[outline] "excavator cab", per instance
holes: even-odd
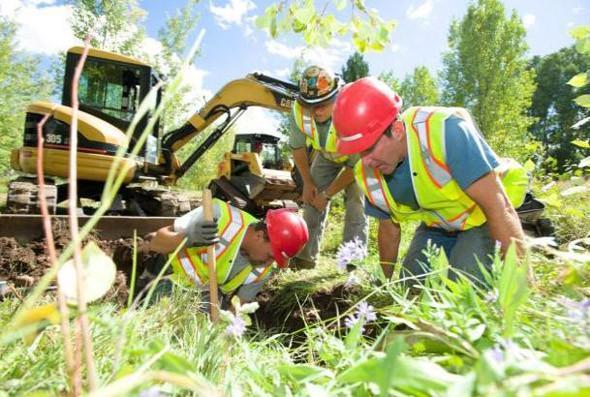
[[[150,105],[150,109],[155,109],[160,103],[162,94],[161,81],[157,73],[150,65],[141,63],[129,58],[118,58],[112,59],[93,56],[91,52],[86,61],[80,77],[78,92],[79,106],[80,110],[107,122],[124,132],[128,129],[141,104],[147,96],[151,89],[157,89],[154,103]],[[75,69],[79,62],[83,49],[79,47],[74,47],[67,52],[62,100],[62,105],[72,107],[71,88]],[[160,126],[160,120],[157,120],[155,126],[139,154],[148,162],[153,164],[157,162],[158,150],[158,140],[162,133]],[[148,112],[139,122],[132,136],[129,148],[132,148],[147,125],[152,112]]]
[[[235,137],[234,146],[232,152],[236,154],[245,153],[255,153],[259,156],[263,168],[265,169],[284,170],[282,169],[291,170],[284,163],[281,158],[279,143],[280,137],[270,134],[259,133],[249,134],[237,133]]]
[[[255,133],[241,133],[236,133],[232,152],[225,153],[223,159],[218,165],[217,178],[211,181],[209,187],[212,191],[214,196],[230,202],[234,205],[258,216],[262,216],[266,210],[271,208],[288,207],[296,208],[299,193],[291,175],[292,166],[289,162],[282,159],[279,142],[281,138],[273,134]]]

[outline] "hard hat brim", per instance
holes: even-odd
[[[388,127],[384,127],[376,132],[369,134],[362,135],[359,139],[355,140],[343,140],[342,137],[338,137],[337,142],[337,152],[344,155],[351,155],[360,153],[372,147],[383,134]]]
[[[321,97],[313,98],[307,98],[300,93],[297,99],[301,104],[311,106],[316,106],[330,101],[334,98],[338,91],[338,87],[334,89],[329,93]]]

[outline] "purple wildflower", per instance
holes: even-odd
[[[582,323],[590,322],[590,299],[583,300],[578,302],[566,298],[562,298],[561,302],[568,310],[568,316],[571,320],[575,322]]]
[[[360,332],[363,333],[364,331],[364,322],[361,318],[357,317],[353,314],[349,314],[345,319],[345,326],[350,329],[354,327],[360,320],[361,323],[360,328]]]
[[[340,270],[346,270],[346,265],[356,261],[365,259],[366,255],[366,247],[364,243],[356,236],[355,239],[350,241],[344,242],[339,248],[337,254],[337,265]]]
[[[361,281],[358,276],[353,273],[349,273],[349,275],[345,283],[344,282],[344,287],[345,289],[349,289],[355,286],[360,285]]]
[[[493,349],[490,349],[487,353],[492,360],[497,363],[500,364],[504,362],[504,352],[502,348],[497,344],[496,344]]]
[[[238,338],[242,336],[246,329],[246,324],[244,320],[239,316],[235,315],[232,314],[232,319],[231,323],[227,326],[226,331],[227,334],[235,337]]]
[[[368,322],[374,321],[378,318],[374,310],[374,307],[370,305],[365,301],[363,301],[358,305],[357,309],[357,313],[356,314],[358,318],[362,318],[366,324],[367,321]]]
[[[350,329],[360,322],[360,330],[362,334],[364,331],[364,325],[369,322],[374,321],[378,318],[374,310],[374,308],[365,301],[363,301],[358,305],[356,313],[348,315],[345,319],[345,326]]]
[[[140,392],[139,397],[161,397],[162,395],[159,389],[155,387],[150,387],[149,389],[145,389]]]

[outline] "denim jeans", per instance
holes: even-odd
[[[407,284],[412,285],[424,278],[424,274],[432,270],[424,252],[429,240],[432,245],[443,249],[449,261],[450,266],[449,277],[452,281],[457,278],[457,272],[462,273],[480,285],[485,284],[484,278],[478,264],[478,260],[487,270],[491,269],[495,247],[495,243],[490,236],[487,224],[461,232],[449,233],[439,228],[428,227],[422,223],[416,231],[404,260],[401,274],[402,278],[414,276],[418,278],[406,281]]]

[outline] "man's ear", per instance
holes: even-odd
[[[256,234],[256,238],[263,241],[265,240],[265,232],[262,230],[257,230],[255,236]]]
[[[405,126],[403,122],[404,121],[397,119],[399,120],[394,121],[391,131],[392,131],[392,135],[397,139],[401,139],[401,138],[405,133]]]

